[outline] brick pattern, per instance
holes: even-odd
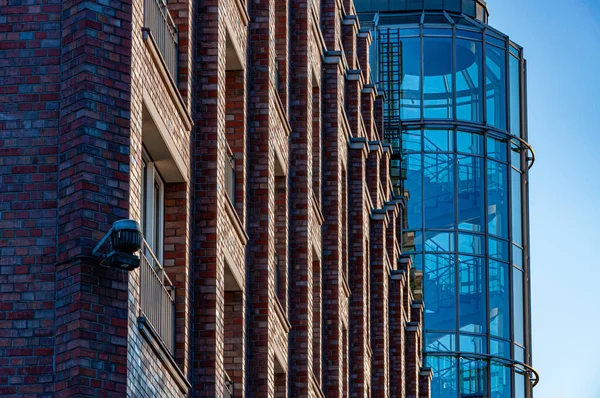
[[[172,0],[167,8],[178,29],[178,63],[176,88],[164,69],[154,43],[144,31],[144,0],[113,3],[36,0],[35,5],[17,6],[0,1],[0,260],[0,395],[21,396],[223,397],[228,376],[233,382],[235,397],[427,397],[430,375],[420,362],[422,303],[414,301],[409,287],[410,264],[401,257],[399,240],[403,203],[393,196],[389,174],[390,147],[381,142],[383,98],[372,83],[368,69],[370,34],[361,30],[351,0]],[[117,218],[142,219],[143,153],[151,127],[159,130],[180,176],[165,178],[164,267],[175,288],[175,350],[172,357],[140,330],[140,273],[105,268],[89,256],[92,248]],[[231,152],[235,159],[235,191],[232,197],[225,193]]]

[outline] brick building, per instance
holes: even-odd
[[[431,372],[421,359],[423,303],[413,299],[410,276],[411,260],[400,253],[399,233],[405,203],[394,195],[389,176],[390,146],[383,142],[383,99],[372,82],[369,67],[370,32],[361,28],[351,0],[153,0],[114,1],[98,0],[0,0],[0,395],[20,397],[114,396],[149,397],[428,397]],[[116,220],[133,219],[140,223],[144,238],[139,267],[131,272],[107,267],[91,252]]]

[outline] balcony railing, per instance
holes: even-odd
[[[224,371],[224,391],[223,398],[234,398],[234,384],[232,380],[226,371]]]
[[[225,185],[226,191],[232,204],[235,206],[236,193],[235,190],[236,178],[235,161],[235,157],[228,145],[227,148],[226,160],[225,177]]]
[[[166,67],[176,84],[177,82],[177,61],[178,57],[177,44],[177,28],[167,8],[166,3],[162,0],[144,0],[144,27],[149,30],[164,60]]]
[[[141,310],[147,321],[162,340],[171,353],[174,353],[175,305],[175,289],[171,281],[166,274],[162,266],[146,242],[144,240],[144,246],[141,255],[141,265],[140,269],[141,279],[140,283],[141,287],[140,300]]]

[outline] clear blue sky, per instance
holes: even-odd
[[[600,398],[600,285],[600,197],[600,0],[488,0],[491,25],[510,35],[513,40],[523,46],[528,63],[529,125],[530,141],[536,150],[537,161],[530,174],[530,191],[531,221],[534,364],[541,374],[541,381],[535,392],[536,398]]]

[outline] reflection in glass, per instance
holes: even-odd
[[[502,261],[509,262],[509,246],[508,242],[501,240],[490,238],[489,241],[489,257],[498,260]]]
[[[448,398],[458,398],[457,379],[457,373],[456,358],[453,357],[431,356],[426,357],[426,365],[433,370],[433,378],[431,384],[431,397]]]
[[[525,393],[525,384],[526,380],[525,378],[525,374],[517,372],[515,374],[515,393],[514,397],[517,398],[525,398],[526,394]]]
[[[456,76],[457,114],[458,119],[476,122],[481,122],[483,117],[482,97],[483,96],[481,80],[482,68],[482,43],[476,41],[461,39],[456,39],[456,46],[457,67]]]
[[[496,161],[488,160],[487,164],[488,168],[487,172],[488,180],[488,229],[489,233],[508,239],[508,189],[507,166]]]
[[[484,231],[485,219],[485,207],[484,203],[485,197],[484,185],[485,181],[484,174],[484,160],[478,157],[466,156],[461,156],[458,156],[458,223],[459,229],[467,230],[475,232],[480,232]]]
[[[522,231],[521,188],[521,173],[513,169],[512,169],[511,179],[512,209],[512,230],[513,234],[512,238],[515,243],[522,245]]]
[[[486,48],[486,93],[487,115],[487,123],[492,126],[505,130],[507,126],[506,120],[507,116],[506,107],[506,51],[487,43]]]
[[[476,155],[483,155],[483,136],[480,134],[458,131],[457,134],[457,148],[458,152],[466,153]]]
[[[521,269],[523,269],[523,250],[517,246],[513,244],[513,264]]]
[[[522,345],[524,344],[524,312],[523,271],[513,267],[513,311],[514,333],[514,341]]]
[[[469,254],[479,255],[483,255],[485,251],[484,240],[482,236],[469,234],[459,233],[459,241],[458,245],[460,253]]]
[[[512,166],[519,170],[521,170],[521,147],[518,143],[511,142],[511,162]]]
[[[496,356],[507,359],[511,359],[511,342],[492,338],[490,342],[490,355]]]
[[[432,352],[436,352],[443,351],[452,352],[457,351],[456,342],[456,334],[440,333],[427,333],[425,339],[426,351]]]
[[[453,228],[454,224],[454,156],[447,154],[424,154],[424,169],[425,205],[425,221],[427,228],[436,229],[442,229]]]
[[[517,345],[514,345],[514,358],[515,360],[520,362],[524,362],[525,357],[524,348]]]
[[[487,143],[487,157],[504,162],[508,161],[507,160],[507,146],[506,141],[502,141],[488,136]]]
[[[510,368],[503,365],[499,364],[492,363],[490,368],[491,376],[491,398],[505,398],[511,396],[511,375]]]
[[[514,135],[521,136],[520,125],[520,64],[518,59],[511,55],[509,63],[510,71],[510,113],[511,127],[510,132]]]
[[[421,96],[420,78],[421,72],[420,38],[404,38],[401,40],[400,51],[402,62],[402,69],[400,79],[400,99],[401,117],[403,120],[420,118]],[[397,65],[398,69],[401,66]]]
[[[453,139],[453,131],[449,130],[424,130],[424,148],[426,152],[448,152],[454,150]]]
[[[407,214],[406,214],[408,226],[411,229],[417,229],[422,228],[422,163],[422,155],[418,154],[410,154],[406,156],[407,178],[404,187],[410,197],[407,203]]]
[[[424,118],[443,119],[453,118],[453,79],[452,75],[453,61],[452,38],[425,37],[423,47],[423,64],[425,65],[424,76]]]
[[[404,130],[402,134],[402,148],[403,152],[421,152],[421,129],[417,130]],[[399,145],[395,147],[400,147]]]
[[[424,291],[427,296],[427,306],[425,310],[425,322],[428,330],[456,330],[456,301],[455,258],[454,254],[425,254]]]
[[[486,300],[486,277],[485,262],[484,258],[467,256],[460,255],[459,258],[459,310],[460,330],[466,332],[481,333],[485,332],[487,323],[486,318],[487,311]]]
[[[461,397],[487,397],[487,388],[488,374],[487,376],[488,366],[486,361],[462,358],[460,360],[460,389]]]
[[[425,251],[430,252],[449,252],[454,251],[454,241],[455,233],[449,233],[439,232],[426,232],[425,245]]]
[[[460,351],[470,353],[487,353],[487,344],[486,340],[483,336],[479,336],[460,334]]]
[[[490,333],[494,336],[506,338],[510,338],[510,301],[509,278],[509,268],[508,264],[503,263],[493,260],[489,260],[489,276],[490,280],[489,287],[490,311]],[[510,357],[510,346],[508,354]]]

